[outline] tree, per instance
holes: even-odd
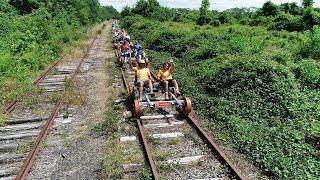
[[[296,31],[303,31],[303,24],[301,21],[301,16],[295,16],[291,14],[285,13],[281,13],[275,18],[274,23],[270,28],[278,30]]]
[[[278,14],[279,10],[278,11],[278,6],[271,2],[272,1],[266,1],[268,2],[264,3],[263,8],[262,6],[261,11],[262,15],[267,16],[276,16]]]
[[[148,0],[149,5],[153,8],[158,7],[160,7],[160,5],[158,1],[156,0]]]
[[[143,15],[141,16],[147,17],[147,16],[149,13],[149,9],[148,2],[144,0],[139,0],[136,5],[134,9],[132,11],[133,13]]]
[[[219,14],[218,18],[221,24],[224,24],[229,23],[230,19],[230,16],[227,14],[229,13],[223,12]]]
[[[304,24],[305,28],[305,30],[309,30],[313,28],[314,25],[320,25],[320,13],[316,11],[312,8],[311,7],[306,9],[305,10],[303,14],[302,19],[302,20]]]
[[[149,17],[151,13],[152,13],[158,9],[161,8],[159,2],[156,0],[147,0],[149,1],[143,0],[139,0],[136,5],[136,7],[132,9],[132,12],[135,14],[139,14],[145,17]]]
[[[123,17],[132,15],[132,10],[129,6],[125,6],[123,10],[121,12],[121,17]]]
[[[303,0],[302,4],[305,8],[312,7],[314,3],[314,0]]]
[[[208,11],[210,4],[209,5],[209,0],[202,0],[202,2],[201,6],[199,10],[200,14],[198,19],[197,20],[197,24],[201,25],[208,24],[211,20],[211,19],[208,15]]]
[[[289,13],[293,15],[299,15],[300,13],[300,7],[296,4],[298,3],[285,3],[280,5],[280,9],[286,13]]]

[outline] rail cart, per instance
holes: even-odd
[[[142,109],[148,108],[157,109],[172,107],[175,107],[180,108],[184,115],[188,115],[191,112],[192,108],[192,104],[190,99],[186,97],[176,97],[174,88],[172,87],[169,88],[169,100],[158,99],[157,97],[161,96],[164,92],[162,92],[162,88],[158,82],[153,82],[153,86],[155,95],[155,97],[152,97],[150,93],[149,88],[144,88],[143,91],[143,95],[144,97],[142,101],[139,101],[137,97],[138,97],[138,91],[137,87],[133,86],[129,86],[129,101],[131,102],[132,106],[132,111],[133,115],[135,118],[139,118],[142,114]]]

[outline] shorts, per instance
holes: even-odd
[[[146,80],[138,80],[133,83],[135,84],[133,85],[138,86],[138,83],[143,83],[144,88],[145,87],[148,87],[148,79]]]
[[[168,86],[174,87],[172,86],[174,86],[173,79],[169,79],[171,80],[164,80],[167,81],[168,81]],[[163,87],[164,85],[164,81],[162,81],[160,83]]]

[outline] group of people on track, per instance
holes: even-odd
[[[152,76],[148,66],[148,60],[144,51],[143,50],[142,46],[138,40],[132,45],[130,41],[130,36],[128,36],[125,30],[118,28],[117,22],[114,22],[112,25],[114,32],[114,40],[113,42],[115,46],[120,49],[121,54],[118,60],[119,65],[123,63],[129,63],[135,73],[135,84],[138,88],[140,101],[142,100],[143,88],[148,87],[150,91],[150,95],[154,97]],[[157,78],[160,84],[164,87],[164,92],[165,100],[169,100],[169,86],[174,87],[177,95],[179,96],[180,94],[178,86],[177,81],[173,79],[173,74],[175,66],[172,60],[163,63],[162,68],[159,69],[157,73]],[[134,55],[133,61],[128,62],[128,59],[132,59],[132,52]],[[120,62],[123,60],[124,58],[124,62]]]

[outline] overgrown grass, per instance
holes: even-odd
[[[2,113],[0,113],[0,127],[4,125],[6,118],[7,120],[7,115]]]
[[[123,163],[123,157],[122,153],[119,153],[122,151],[121,146],[119,142],[117,137],[115,137],[111,140],[109,140],[109,145],[107,150],[108,152],[104,157],[103,164],[106,176],[111,179],[120,179],[123,177],[124,173],[124,171],[122,167]]]
[[[104,121],[100,122],[101,123],[96,124],[92,127],[92,131],[100,135],[111,135],[115,132],[116,132],[118,128],[117,125],[119,117],[119,113],[112,107],[107,109],[104,115],[105,117]]]

